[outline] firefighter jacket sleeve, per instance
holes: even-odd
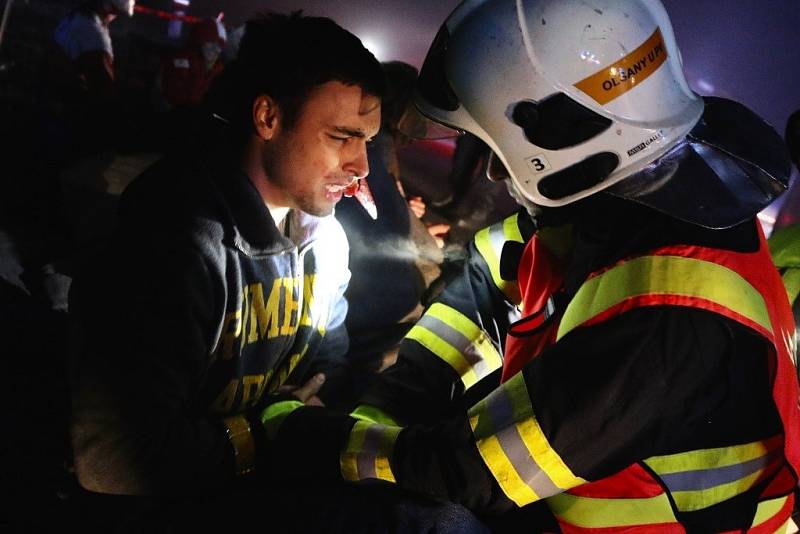
[[[516,268],[525,245],[533,233],[534,223],[523,210],[500,222],[478,232],[467,248],[467,256],[463,267],[402,341],[397,362],[379,375],[360,401],[361,405],[376,409],[402,423],[437,421],[447,414],[463,411],[464,403],[479,398],[498,384],[502,361],[501,355],[507,326],[517,319],[519,299]]]
[[[763,371],[764,341],[732,321],[703,310],[659,307],[629,311],[609,321],[573,331],[464,413],[433,425],[412,425],[407,428],[339,416],[338,423],[319,424],[335,439],[315,438],[311,452],[296,447],[322,417],[305,407],[288,415],[276,435],[284,462],[295,467],[303,462],[290,456],[302,454],[306,476],[333,475],[332,456],[316,449],[320,443],[333,444],[349,430],[339,449],[338,467],[344,480],[380,479],[402,487],[483,510],[497,511],[547,498],[584,483],[603,478],[644,459],[688,448],[709,448],[733,442],[754,441],[779,432],[780,422],[772,405],[769,378]],[[295,469],[292,476],[303,476]]]

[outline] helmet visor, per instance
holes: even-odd
[[[724,99],[707,97],[703,117],[683,141],[659,159],[640,171],[611,186],[608,190],[612,194],[638,202],[682,220],[708,228],[728,228],[753,217],[787,189],[791,170],[788,154],[781,138],[773,128],[750,110],[738,103]]]
[[[443,124],[432,120],[421,113],[412,102],[406,108],[398,123],[398,129],[400,133],[409,138],[417,140],[453,139],[462,135],[464,131]]]

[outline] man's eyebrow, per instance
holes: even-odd
[[[366,137],[365,132],[357,128],[350,128],[341,126],[337,126],[333,128],[336,132],[344,134],[353,137],[362,138]]]

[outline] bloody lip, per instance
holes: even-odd
[[[358,191],[360,187],[361,180],[357,180],[353,182],[353,183],[343,190],[343,195],[347,197],[353,197]]]

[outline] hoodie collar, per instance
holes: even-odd
[[[239,169],[231,166],[225,168],[218,168],[213,174],[213,178],[223,197],[233,225],[234,239],[235,246],[248,255],[276,254],[290,250],[294,248],[294,243],[282,234],[276,225],[265,203],[247,175]]]

